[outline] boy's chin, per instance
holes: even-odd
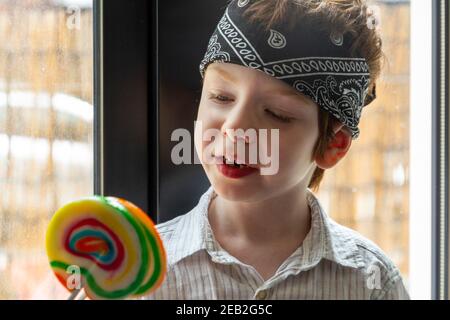
[[[223,198],[230,201],[241,201],[248,202],[259,201],[271,194],[263,187],[264,185],[260,179],[258,179],[259,173],[255,173],[251,175],[239,178],[233,178],[227,177],[220,172],[214,164],[206,168],[206,172],[209,180],[215,192]]]
[[[259,191],[257,187],[250,186],[249,184],[243,185],[238,185],[221,181],[222,182],[218,182],[212,183],[212,185],[216,193],[223,198],[229,201],[252,201],[257,199]]]
[[[213,188],[217,194],[228,201],[247,202],[260,201],[267,197],[265,190],[262,188],[261,184],[254,181],[239,181],[237,184],[236,181],[232,181],[224,180],[221,176],[217,178],[210,180]]]

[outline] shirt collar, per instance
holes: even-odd
[[[344,232],[342,227],[327,216],[318,199],[311,190],[307,188],[307,200],[311,210],[311,228],[303,243],[283,264],[280,268],[296,268],[301,269],[310,268],[318,264],[321,259],[327,259],[347,267],[357,268],[364,267],[364,263],[354,239],[349,232]],[[208,210],[210,202],[216,195],[211,185],[206,192],[200,198],[197,205],[188,213],[181,218],[171,239],[172,249],[167,252],[170,263],[175,263],[201,250],[206,250],[214,262],[225,263],[240,263],[237,259],[228,254],[215,239],[208,220]]]

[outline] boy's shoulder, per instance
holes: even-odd
[[[338,223],[332,219],[328,218],[329,231],[333,238],[339,238],[339,243],[350,242],[356,250],[355,254],[359,255],[358,259],[364,266],[365,272],[374,272],[378,269],[387,276],[388,276],[394,280],[401,277],[399,270],[389,256],[376,244],[371,240],[354,230]]]
[[[183,258],[201,249],[202,247],[202,239],[201,231],[202,225],[197,206],[190,211],[165,222],[160,223],[155,226],[164,246],[167,256],[169,266],[176,263]]]
[[[160,223],[155,226],[161,236],[167,235],[173,233],[176,229],[179,223],[188,213],[185,213],[170,220]]]
[[[352,229],[338,223],[331,218],[328,217],[328,230],[331,237],[330,245],[335,246],[334,250],[346,250],[346,247],[349,247],[349,243],[354,244],[353,248],[356,247],[360,260],[366,267],[371,266],[377,266],[389,272],[398,272],[398,270],[394,263],[379,246],[358,232]],[[188,223],[190,224],[194,214],[194,208],[190,211],[165,222],[155,225],[166,247],[170,247],[172,242],[172,238],[177,232],[185,229],[184,226]]]
[[[170,220],[160,223],[155,226],[159,234],[164,242],[168,242],[173,235],[177,230],[182,223],[192,214],[192,210],[188,212],[178,216]]]
[[[328,232],[330,236],[330,245],[334,247],[333,249],[340,251],[344,250],[354,244],[353,248],[356,248],[360,260],[366,267],[372,265],[378,266],[387,271],[398,272],[395,264],[378,245],[364,236],[360,233],[352,229],[338,223],[331,218],[327,216]],[[194,214],[195,207],[190,211],[165,222],[157,224],[156,228],[166,247],[170,247],[172,242],[172,237],[178,232],[185,232],[186,226],[188,224],[192,225],[192,219],[195,219]]]
[[[308,198],[310,206],[315,214],[317,224],[322,225],[320,232],[325,233],[326,250],[330,258],[343,265],[359,268],[367,270],[374,269],[380,269],[384,273],[395,278],[400,277],[400,273],[395,264],[378,245],[360,233],[335,221],[324,209],[320,201],[313,192],[308,192]]]
[[[405,287],[401,273],[397,266],[385,252],[380,247],[370,240],[356,231],[340,224],[328,217],[327,221],[330,238],[330,242],[335,242],[333,250],[337,252],[342,249],[338,247],[348,248],[348,251],[342,254],[342,258],[346,255],[351,255],[353,260],[357,261],[359,266],[356,272],[364,279],[368,287],[373,290],[371,297],[375,299],[409,299],[409,295]]]
[[[211,198],[213,195],[214,190],[211,185],[200,197],[196,205],[190,210],[165,222],[159,223],[155,226],[161,238],[167,253],[169,253],[169,264],[170,260],[179,258],[201,248],[203,239],[202,235],[202,231],[205,224],[205,218]]]

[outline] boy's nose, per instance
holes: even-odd
[[[255,128],[255,104],[251,101],[247,100],[235,105],[227,114],[222,124],[221,132],[225,133],[227,129],[231,129],[235,131],[239,129],[245,131],[251,128]],[[228,138],[235,138],[234,136]]]

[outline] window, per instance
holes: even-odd
[[[162,222],[189,211],[209,185],[200,165],[174,165],[171,161],[171,134],[175,129],[186,128],[192,135],[201,89],[198,67],[211,34],[228,0],[164,1],[129,0],[123,1],[85,0],[3,0],[0,7],[0,299],[67,298],[67,293],[55,279],[48,265],[44,242],[47,225],[56,209],[68,201],[95,193],[120,196],[137,204],[156,221]],[[371,0],[372,7],[378,15],[387,61],[377,88],[378,99],[363,111],[360,138],[353,142],[349,155],[334,168],[326,172],[318,196],[325,209],[339,223],[355,229],[379,245],[399,267],[413,299],[448,298],[449,249],[447,128],[448,88],[448,2],[443,0]]]
[[[361,123],[361,137],[353,145],[349,156],[333,170],[326,174],[326,183],[318,196],[333,210],[331,215],[339,222],[357,230],[380,246],[399,267],[412,299],[446,298],[447,290],[448,255],[446,251],[448,233],[445,183],[446,177],[445,125],[437,125],[445,119],[446,93],[437,87],[445,85],[442,79],[448,79],[441,73],[447,66],[436,61],[442,60],[440,48],[445,48],[446,35],[438,32],[445,19],[445,3],[438,1],[394,1],[378,0],[373,3],[380,16],[380,25],[387,62],[377,86],[378,99],[364,111]],[[345,188],[349,180],[353,188]]]
[[[411,66],[420,65],[423,69],[428,67],[428,76],[431,69],[431,56],[422,64],[410,64],[411,44],[421,43],[421,51],[431,52],[430,38],[418,39],[421,35],[417,33],[417,26],[431,25],[430,16],[421,15],[421,17],[413,16],[413,9],[418,10],[410,1],[379,1],[371,1],[372,8],[379,18],[377,26],[381,34],[386,61],[380,78],[377,83],[377,99],[363,110],[360,126],[361,130],[360,137],[353,142],[349,153],[335,168],[326,171],[323,183],[319,192],[319,198],[323,200],[327,211],[338,222],[358,231],[381,247],[400,269],[408,289],[415,288],[410,283],[428,277],[431,281],[431,276],[424,274],[410,278],[410,242],[417,237],[419,242],[429,243],[431,238],[424,227],[431,227],[430,223],[421,226],[414,234],[410,234],[410,225],[411,210],[415,211],[417,198],[427,203],[424,197],[428,194],[430,185],[426,177],[431,177],[431,163],[424,160],[431,152],[420,152],[421,160],[416,159],[417,154],[411,155],[411,152],[416,152],[416,143],[420,143],[415,136],[415,131],[410,130],[411,120],[415,122],[418,115],[423,122],[423,126],[431,122],[431,99],[427,100],[428,96],[423,96],[420,111],[414,110],[419,107],[411,102],[417,99],[415,92],[410,91],[411,83],[419,81],[418,69],[411,70]],[[416,175],[426,175],[420,179],[422,183],[418,190],[422,195],[411,199],[413,207],[410,202],[410,180],[416,181]],[[422,2],[421,12],[431,13],[431,3]],[[421,216],[428,215],[431,222],[431,207],[423,206]],[[431,127],[426,127],[421,131],[421,140],[431,133]],[[431,255],[425,260],[423,250],[412,254],[420,254],[424,261],[431,261]],[[425,297],[429,297],[432,288],[427,288]],[[415,167],[420,160],[421,172]],[[410,160],[414,165],[412,170]]]
[[[37,0],[33,1],[9,0],[0,3],[0,191],[0,284],[0,299],[12,299],[55,298],[67,295],[66,291],[56,282],[49,266],[45,250],[45,233],[52,214],[67,201],[93,193],[93,54],[92,1],[61,0]]]

